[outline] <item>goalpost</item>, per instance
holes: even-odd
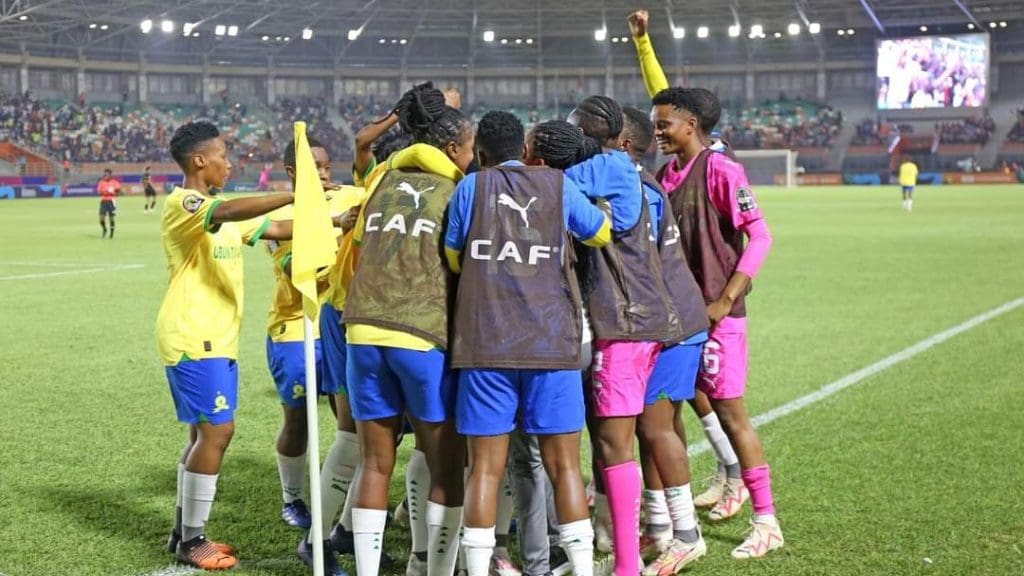
[[[797,163],[798,151],[787,149],[765,149],[761,150],[734,150],[735,157],[743,164],[750,183],[757,186],[784,186],[788,188],[796,187]]]

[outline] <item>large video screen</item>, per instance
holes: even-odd
[[[877,106],[879,110],[957,108],[974,108],[986,105],[988,100],[989,38],[988,34],[965,34],[946,36],[929,36],[880,40],[877,45]]]

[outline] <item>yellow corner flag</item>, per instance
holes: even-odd
[[[317,290],[317,271],[334,263],[337,250],[337,243],[327,201],[308,141],[305,122],[294,122],[295,155],[295,193],[291,269],[292,284],[302,294],[304,314],[310,319],[317,320],[321,302]]]

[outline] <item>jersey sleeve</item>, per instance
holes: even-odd
[[[476,188],[476,174],[470,174],[459,182],[449,202],[448,209],[448,223],[445,238],[445,247],[461,252],[464,247],[472,221],[472,217]]]
[[[250,246],[255,246],[270,225],[271,219],[266,216],[260,217],[238,222],[238,226],[242,237],[242,241]]]
[[[563,210],[566,227],[572,235],[585,244],[593,246],[600,246],[606,244],[610,239],[610,223],[604,213],[590,202],[587,198],[567,176],[563,184]]]
[[[712,204],[719,213],[729,218],[733,226],[737,229],[742,229],[745,225],[764,218],[754,196],[742,165],[721,154],[712,154],[709,160],[707,172],[708,190],[709,198]]]
[[[218,199],[211,199],[196,192],[186,191],[168,198],[164,226],[167,234],[179,240],[189,240],[207,232],[215,231],[216,227],[212,225],[211,220],[216,206],[224,200]]]
[[[669,88],[669,83],[659,62],[656,55],[649,35],[646,34],[640,38],[634,37],[634,43],[635,43],[644,83],[650,97],[652,98],[661,91]]]

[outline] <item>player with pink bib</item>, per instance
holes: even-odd
[[[752,532],[731,554],[736,558],[756,558],[783,546],[783,536],[775,515],[769,469],[759,437],[751,423],[743,402],[747,369],[747,338],[745,297],[770,248],[771,238],[741,165],[704,147],[701,136],[713,129],[721,114],[720,104],[712,92],[698,88],[669,88],[654,96],[652,115],[661,152],[677,156],[659,171],[658,179],[669,194],[682,236],[681,241],[687,260],[704,296],[712,328],[696,386],[708,396],[739,458],[743,481],[750,493],[755,517]]]

